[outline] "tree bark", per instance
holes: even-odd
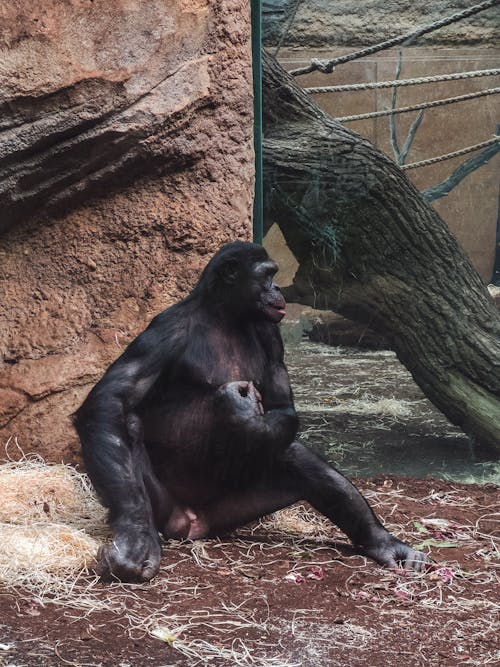
[[[389,336],[399,358],[431,401],[453,422],[474,438],[500,449],[500,316],[479,276],[443,221],[395,163],[364,138],[339,124],[312,103],[308,97],[270,56],[264,57],[264,175],[266,226],[277,222],[299,264],[293,284],[287,291],[288,298],[317,308],[330,309],[362,322]]]

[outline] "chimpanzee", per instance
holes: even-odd
[[[183,300],[159,314],[110,367],[75,414],[75,424],[83,446],[83,456],[88,473],[103,503],[109,508],[109,522],[115,536],[112,543],[99,548],[96,570],[105,580],[115,577],[123,581],[148,581],[158,572],[161,554],[159,536],[194,539],[218,535],[304,499],[347,533],[357,550],[381,564],[422,570],[426,558],[390,534],[380,523],[364,498],[346,478],[295,439],[298,426],[278,325],[285,313],[285,300],[272,279],[278,268],[260,245],[235,241],[222,247],[209,262],[192,292]]]

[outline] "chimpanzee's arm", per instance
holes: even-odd
[[[216,397],[216,408],[220,425],[240,440],[246,441],[252,450],[257,448],[276,453],[283,451],[293,442],[298,428],[298,418],[295,410],[287,372],[282,363],[276,363],[268,368],[267,378],[260,393],[251,382],[244,381],[227,383],[218,390]]]
[[[287,448],[295,438],[299,426],[298,417],[294,406],[288,373],[281,359],[268,367],[268,375],[262,389],[262,398],[264,413],[261,420],[254,420],[254,428],[261,433],[261,437],[274,439],[275,448]]]
[[[145,454],[142,439],[142,425],[136,413],[137,407],[176,353],[175,337],[168,324],[168,318],[164,313],[155,319],[148,329],[135,339],[123,354],[108,370],[91,392],[75,415],[75,426],[81,439],[83,456],[88,473],[102,501],[110,510],[109,521],[115,535],[114,546],[116,553],[100,555],[100,570],[108,568],[108,574],[116,575],[123,579],[152,578],[148,568],[158,566],[160,551],[157,528],[154,521],[150,498],[144,482]],[[144,562],[144,571],[132,571],[133,567],[140,569]],[[124,563],[119,563],[118,554],[123,555]]]

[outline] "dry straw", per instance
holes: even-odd
[[[48,593],[57,596],[73,585],[80,572],[89,569],[100,543],[107,535],[105,523],[105,511],[98,501],[87,477],[73,468],[64,464],[50,465],[37,457],[25,457],[21,460],[0,465],[0,582],[7,587],[24,587],[41,597]]]
[[[466,662],[471,665],[497,664],[498,602],[491,593],[499,583],[494,568],[499,553],[492,533],[498,519],[496,498],[481,505],[462,489],[432,490],[425,498],[407,496],[405,488],[393,487],[392,480],[380,487],[371,486],[364,491],[393,532],[412,543],[443,540],[434,531],[449,531],[449,538],[470,551],[468,569],[453,561],[433,565],[429,572],[402,574],[382,569],[377,576],[365,577],[365,559],[341,549],[338,530],[308,507],[296,505],[264,518],[259,524],[242,528],[227,541],[166,542],[160,575],[147,585],[113,583],[104,585],[85,573],[100,542],[109,538],[105,524],[105,512],[98,501],[86,476],[65,465],[48,465],[38,458],[26,458],[0,466],[0,583],[18,596],[43,604],[50,602],[65,608],[65,618],[78,620],[103,611],[138,641],[147,634],[162,640],[192,664],[240,665],[244,667],[297,667],[303,663],[330,664],[331,653],[345,647],[351,653],[369,650],[382,634],[403,622],[409,628],[418,614],[432,611],[432,626],[446,635],[446,628],[458,628],[461,636],[478,637],[478,655]],[[317,609],[298,609],[291,615],[274,611],[265,603],[268,592],[276,587],[296,585],[288,582],[306,580],[311,571],[333,575],[341,567],[351,572],[339,592],[361,609],[375,609],[378,632],[345,618],[340,624],[322,623]],[[475,510],[476,521],[462,524],[438,517],[441,507]],[[214,600],[214,590],[219,585],[228,590],[228,576],[239,582],[228,600]],[[403,499],[413,505],[412,516],[394,516],[395,509]],[[200,576],[193,580],[192,566],[198,567]],[[289,563],[289,572],[283,577],[284,562]],[[325,585],[325,596],[332,595]]]

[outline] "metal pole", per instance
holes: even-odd
[[[261,244],[263,240],[263,190],[262,141],[262,58],[261,51],[262,47],[261,24],[262,15],[261,0],[251,0],[252,57],[253,75],[254,110],[254,140],[255,162],[255,183],[253,217],[253,241]]]

